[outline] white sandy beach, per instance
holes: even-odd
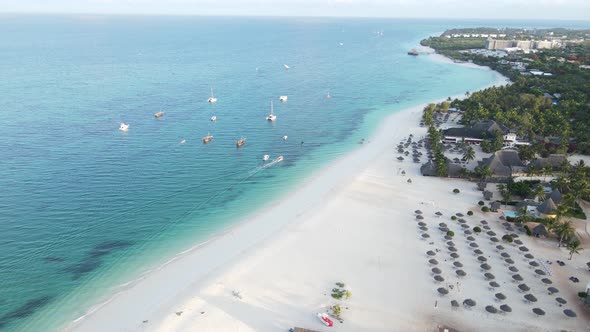
[[[575,285],[552,277],[553,281],[569,305],[559,308],[529,267],[516,247],[506,246],[521,274],[539,300],[536,304],[525,304],[493,244],[483,233],[477,240],[501,286],[499,290],[509,298],[505,301],[515,311],[511,314],[485,314],[484,305],[499,306],[471,251],[459,224],[448,219],[456,212],[478,211],[476,204],[481,196],[473,183],[458,180],[426,178],[419,175],[419,164],[396,161],[395,145],[412,132],[418,140],[427,130],[418,126],[424,104],[389,116],[368,143],[319,171],[295,191],[260,213],[200,247],[186,253],[150,274],[67,328],[72,331],[285,331],[296,326],[325,331],[434,331],[439,323],[465,331],[493,331],[501,329],[515,331],[588,330],[587,320],[577,302]],[[574,268],[583,264],[590,250],[573,261],[567,261],[567,252],[555,250],[555,242],[522,238],[524,243],[540,261],[562,259]],[[451,264],[443,237],[438,228],[439,222],[445,222],[456,234],[454,240],[468,277],[457,279]],[[334,328],[324,328],[314,314],[336,303],[342,303],[344,323],[335,322]],[[440,249],[437,256],[445,283],[434,283],[426,251]],[[485,218],[498,234],[502,234],[497,214],[476,214],[466,218],[471,227]],[[329,296],[335,282],[344,282],[352,292],[351,300],[337,301]],[[423,211],[431,239],[422,241],[413,212],[416,208]],[[461,303],[466,297],[478,301],[476,308],[451,310],[450,300],[455,299]],[[560,312],[567,307],[578,312],[578,319],[568,319]],[[455,285],[448,296],[440,297],[436,289]],[[538,319],[530,310],[534,307],[543,308],[548,314]],[[459,195],[451,194],[453,187],[462,190]],[[445,216],[435,219],[435,211],[441,211]],[[588,281],[578,272],[582,286]],[[548,272],[565,273],[548,266]],[[232,292],[239,292],[241,299],[235,296]]]

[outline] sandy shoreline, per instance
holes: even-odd
[[[546,322],[536,322],[535,316],[490,317],[480,312],[454,315],[448,306],[448,299],[438,298],[424,253],[434,247],[428,242],[420,239],[412,211],[422,209],[430,223],[444,221],[433,218],[434,211],[441,211],[446,216],[473,208],[480,195],[471,182],[426,178],[419,175],[419,164],[397,161],[394,146],[411,133],[417,138],[425,135],[426,129],[418,126],[424,104],[389,115],[368,142],[320,170],[284,198],[205,244],[176,257],[166,265],[148,274],[90,314],[68,326],[67,331],[285,331],[293,325],[323,330],[314,314],[337,302],[328,296],[335,282],[346,282],[352,293],[352,299],[342,302],[344,323],[335,323],[334,331],[432,331],[440,322],[467,330],[497,330],[510,321],[513,330],[547,330]],[[453,296],[476,296],[489,291],[478,284],[466,282],[454,291]],[[563,327],[580,328],[579,322],[573,320]],[[499,75],[494,85],[506,84],[507,80]],[[451,188],[460,188],[461,196],[450,195]]]

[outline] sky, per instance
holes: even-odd
[[[132,14],[200,15],[212,15],[283,16],[325,16],[370,17],[429,18],[448,18],[537,19],[590,20],[590,0],[0,0],[0,12],[53,13]]]

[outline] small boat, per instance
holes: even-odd
[[[273,114],[275,113],[273,111],[274,109],[273,104],[271,99],[271,111],[270,113],[266,118],[267,121],[271,121],[272,122],[276,120],[277,116]]]
[[[327,314],[325,313],[317,313],[317,316],[323,324],[329,327],[332,327],[333,325],[333,321],[329,319]]]
[[[154,114],[155,119],[156,118],[159,118],[163,116],[164,114],[164,112],[160,111],[162,112],[158,112]]]
[[[331,97],[329,90],[326,96],[326,99],[330,99]]]
[[[186,139],[182,139],[180,142],[180,144],[185,144],[186,143]]]
[[[217,98],[215,97],[214,96],[212,88],[211,89],[211,95],[208,99],[208,102],[211,103],[215,103],[217,102]]]
[[[419,54],[419,52],[415,49],[413,49],[407,52],[409,53],[406,54],[413,56],[418,56]]]
[[[209,119],[213,122],[215,122],[217,119],[218,118],[214,115]]]
[[[341,46],[345,45],[341,42],[338,44]]]
[[[121,131],[127,132],[129,128],[129,124],[121,123],[119,129]]]
[[[241,137],[237,142],[236,140],[236,147],[238,148],[242,147],[245,143],[245,138]]]
[[[288,100],[288,96],[280,96],[279,100],[282,102],[286,102]]]
[[[288,140],[288,136],[286,134],[284,137],[283,135],[283,140],[286,141]]]
[[[286,71],[287,70],[291,68],[286,64],[283,65]]]
[[[212,142],[213,136],[208,133],[208,135],[204,137],[203,138],[203,143],[206,144],[210,142],[211,140]]]
[[[269,155],[264,155],[263,157],[263,161],[268,161],[270,157]]]
[[[278,156],[275,160],[275,162],[279,162],[283,160],[284,159],[282,155]]]

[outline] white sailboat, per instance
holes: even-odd
[[[121,123],[119,129],[121,131],[127,132],[129,128],[129,124]]]
[[[329,90],[326,96],[326,99],[330,99],[331,97]]]
[[[268,161],[270,157],[267,153],[266,155],[263,156],[263,161]]]
[[[275,115],[274,114],[274,109],[272,99],[271,102],[271,110],[270,114],[266,117],[267,121],[271,121],[272,122],[276,120],[277,116]]]
[[[218,118],[214,115],[209,119],[213,122],[215,122],[217,119]]]
[[[282,102],[286,102],[288,100],[288,96],[280,96],[279,100]]]
[[[214,98],[213,90],[211,87],[211,95],[208,99],[209,104],[210,103],[214,103],[217,102],[217,98],[215,96]]]
[[[283,65],[286,71],[287,70],[291,68],[286,64]]]

